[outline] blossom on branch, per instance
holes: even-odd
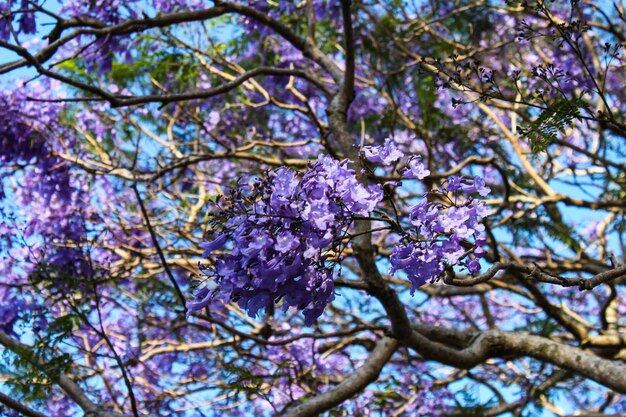
[[[320,156],[303,174],[285,167],[269,172],[266,178],[259,179],[252,185],[241,185],[215,207],[213,218],[216,232],[212,241],[203,244],[206,256],[225,246],[230,250],[215,255],[206,270],[207,275],[218,284],[210,295],[205,288],[198,291],[196,300],[188,304],[189,312],[196,312],[207,306],[214,296],[227,301],[237,301],[253,318],[262,309],[282,300],[284,309],[292,306],[304,312],[305,323],[310,325],[321,315],[325,307],[334,298],[333,269],[340,259],[347,232],[355,216],[369,216],[383,196],[380,186],[364,186],[358,180],[354,171],[347,166],[347,161],[337,161],[328,156]]]

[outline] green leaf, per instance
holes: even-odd
[[[532,153],[540,153],[545,151],[553,143],[557,140],[557,135],[565,131],[565,129],[571,125],[574,119],[580,119],[580,109],[588,106],[580,97],[572,101],[561,99],[557,100],[542,111],[536,119],[532,121],[527,128],[518,128],[519,133],[524,137],[529,138]]]

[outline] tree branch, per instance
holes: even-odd
[[[10,408],[27,417],[46,417],[45,415],[38,412],[29,408],[12,398],[0,392],[0,403],[1,403]]]
[[[343,85],[343,93],[349,103],[351,102],[354,96],[355,63],[355,49],[354,34],[352,25],[351,6],[351,0],[341,0],[345,49],[346,69],[345,69]]]
[[[626,276],[626,265],[622,265],[610,270],[599,273],[590,278],[579,278],[563,277],[556,275],[543,272],[536,266],[532,266],[524,265],[512,262],[498,262],[482,274],[471,277],[458,278],[453,274],[446,277],[445,282],[451,285],[465,287],[473,286],[491,280],[500,271],[514,271],[529,274],[524,279],[559,285],[565,287],[579,287],[580,290],[590,290],[604,283],[610,282]]]
[[[251,18],[269,27],[307,57],[315,62],[327,71],[338,84],[343,81],[343,73],[334,61],[320,51],[312,42],[302,39],[289,28],[265,14],[251,7],[241,4],[216,1],[214,7],[202,10],[176,13],[141,19],[130,19],[116,25],[108,26],[104,23],[93,19],[84,18],[65,20],[60,21],[51,32],[49,36],[51,43],[35,55],[30,54],[25,48],[0,40],[0,46],[10,50],[21,56],[22,60],[11,62],[0,66],[0,74],[8,72],[24,66],[34,66],[39,73],[86,91],[93,93],[108,101],[116,107],[121,104],[116,97],[92,85],[67,77],[44,68],[43,63],[50,59],[60,47],[78,37],[84,35],[90,35],[98,37],[127,35],[153,28],[161,28],[177,24],[207,20],[231,13],[240,14]],[[67,28],[86,26],[73,32],[67,36],[60,38],[62,32]]]
[[[550,363],[584,376],[620,393],[626,394],[626,365],[599,357],[584,349],[556,342],[543,337],[521,332],[505,332],[494,330],[479,332],[422,325],[416,325],[408,346],[416,351],[425,358],[463,369],[470,369],[492,358],[531,357],[541,361]]]
[[[38,370],[46,375],[54,382],[61,387],[66,394],[78,405],[84,410],[86,415],[91,415],[99,417],[132,417],[132,415],[121,414],[113,412],[104,411],[89,399],[78,385],[66,375],[62,374],[57,377],[46,372],[45,361],[41,358],[34,354],[31,347],[23,344],[12,338],[7,334],[0,330],[0,344],[4,346],[26,360]]]
[[[358,369],[351,375],[334,388],[303,403],[285,410],[281,415],[284,417],[310,417],[315,416],[340,404],[360,391],[372,382],[376,381],[381,371],[397,348],[398,342],[394,339],[386,337],[377,342],[376,346],[361,368]]]
[[[141,210],[144,220],[145,221],[151,237],[156,250],[162,263],[164,269],[170,281],[174,287],[183,307],[184,313],[187,314],[186,299],[176,280],[173,275],[165,258],[164,254],[158,241],[158,238],[151,224],[148,213],[141,197],[136,183],[134,183],[133,188]]]

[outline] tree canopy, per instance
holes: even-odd
[[[0,415],[13,416],[137,417],[142,416],[613,416],[626,414],[626,54],[626,13],[624,1],[560,0],[254,0],[237,2],[198,0],[3,0],[0,7]]]

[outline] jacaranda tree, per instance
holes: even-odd
[[[623,1],[564,0],[253,0],[240,2],[197,0],[4,0],[0,2],[0,342],[0,413],[4,416],[438,416],[598,416],[626,414],[626,54],[626,12]]]

